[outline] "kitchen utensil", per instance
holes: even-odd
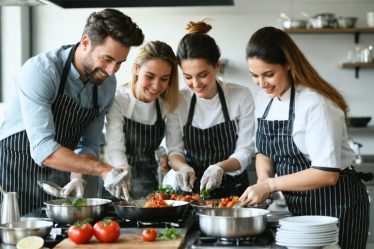
[[[299,29],[306,28],[308,22],[307,20],[299,19],[291,19],[289,20],[283,20],[282,23],[283,28],[290,29],[296,29],[301,28]]]
[[[52,200],[44,202],[46,206],[46,212],[47,216],[55,222],[62,224],[72,224],[78,220],[83,220],[89,218],[93,219],[94,221],[102,218],[109,207],[112,201],[111,200],[95,198],[86,198],[87,205],[81,206],[76,206],[64,205],[67,201],[67,199],[62,199]]]
[[[267,222],[267,215],[271,212],[263,209],[253,208],[215,208],[213,209],[205,209],[199,212],[198,211],[200,229],[205,235],[211,236],[229,238],[247,237],[260,234],[264,232],[266,228]]]
[[[337,19],[337,23],[339,28],[354,28],[356,26],[357,18],[358,17],[338,17]]]
[[[30,236],[39,236],[45,238],[50,232],[54,222],[46,221],[42,221],[29,220],[25,221],[10,222],[5,224],[0,225],[0,230],[1,238],[3,243],[12,245],[16,245],[19,240],[25,237]]]
[[[350,126],[355,127],[363,127],[368,126],[366,125],[370,122],[371,118],[370,116],[364,116],[360,117],[356,116],[358,117],[349,117],[349,122]]]
[[[130,205],[126,202],[122,201],[113,203],[114,208],[117,215],[124,219],[132,220],[137,221],[171,221],[180,219],[185,211],[189,204],[188,202],[183,201],[169,200],[165,200],[166,203],[171,206],[167,207],[153,208],[144,208],[142,205],[140,208],[139,201],[136,206]],[[138,201],[134,201],[135,203]]]
[[[336,27],[336,21],[335,14],[331,13],[320,13],[322,14],[317,14],[310,19],[310,21],[312,28],[332,28]]]
[[[20,217],[19,207],[18,206],[17,193],[15,192],[3,192],[3,199],[1,211],[1,219],[0,219],[2,224],[10,222],[18,221]]]
[[[284,13],[280,13],[281,20],[283,28],[289,29],[298,28],[306,28],[307,22],[308,24],[307,20],[297,19],[295,19],[291,18]]]

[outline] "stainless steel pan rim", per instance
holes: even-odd
[[[11,222],[0,225],[0,231],[2,242],[5,244],[15,245],[21,239],[28,236],[39,236],[45,238],[50,232],[54,222],[39,220],[25,220],[23,221]]]
[[[46,206],[46,214],[51,220],[60,224],[72,224],[78,220],[83,220],[89,218],[93,219],[94,222],[104,216],[112,201],[111,200],[96,198],[85,198],[87,201],[87,205],[81,206],[75,207],[77,206],[69,206],[63,205],[66,201],[66,199],[60,199],[52,200],[44,202]]]
[[[205,209],[199,212],[198,213],[200,230],[205,234],[209,236],[221,237],[226,238],[232,238],[247,237],[260,234],[264,232],[266,228],[267,224],[267,216],[271,211],[262,209],[255,208],[211,208],[209,209]]]

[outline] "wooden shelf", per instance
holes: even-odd
[[[368,133],[366,132],[374,133],[374,125],[368,125],[370,126],[360,127],[351,127],[353,126],[348,127],[348,131],[349,133],[352,132],[363,132]]]
[[[362,68],[374,68],[374,62],[370,62],[372,63],[344,63],[340,64],[340,67],[343,68],[354,68],[355,70],[355,77],[358,78],[359,76],[359,70]]]
[[[359,41],[359,35],[362,33],[374,33],[374,28],[370,27],[364,27],[360,28],[330,28],[312,29],[314,28],[306,29],[284,29],[285,32],[290,33],[316,34],[337,33],[345,34],[350,33],[354,34],[355,42],[356,43],[360,42]]]

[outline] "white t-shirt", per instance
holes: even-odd
[[[333,168],[343,169],[352,165],[354,158],[354,153],[348,143],[348,138],[344,115],[343,111],[339,108],[331,101],[309,88],[299,85],[295,91],[295,116],[293,130],[293,139],[297,147],[306,157],[310,159],[312,167]],[[265,120],[288,120],[291,88],[280,98],[275,97]],[[268,104],[271,99],[262,91],[259,91],[256,100],[256,118],[261,118]]]
[[[126,135],[123,131],[125,117],[134,121],[137,122],[149,125],[153,125],[157,120],[157,114],[155,101],[148,103],[143,102],[136,98],[128,87],[124,86],[120,86],[117,90],[115,100],[106,117],[105,130],[106,128],[106,146],[105,150],[106,158],[111,165],[116,166],[124,164],[128,164],[126,154],[125,139]],[[165,112],[162,98],[158,98],[163,119],[165,117]]]
[[[236,84],[220,82],[224,94],[230,119],[235,121],[238,137],[235,150],[230,157],[238,160],[241,166],[240,170],[228,173],[232,175],[239,174],[250,165],[253,145],[253,137],[255,124],[254,115],[254,102],[250,90],[243,86]],[[180,91],[180,100],[178,108],[172,113],[167,116],[167,121],[166,144],[169,151],[169,155],[178,154],[184,156],[185,154],[183,135],[183,128],[187,122],[193,91],[188,88],[185,88]],[[195,110],[192,122],[192,126],[202,129],[209,128],[225,121],[218,92],[212,99],[207,99],[196,97],[196,101]]]

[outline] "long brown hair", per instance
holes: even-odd
[[[264,27],[255,32],[250,39],[246,47],[246,58],[256,58],[264,61],[267,63],[273,64],[288,65],[290,69],[289,77],[293,84],[301,84],[314,90],[332,101],[344,112],[347,124],[347,118],[349,110],[349,107],[343,96],[333,86],[323,79],[309,62],[293,40],[292,40],[288,34],[281,30],[273,27]]]
[[[169,45],[164,42],[158,41],[150,41],[141,47],[139,52],[135,59],[134,64],[138,65],[139,67],[149,60],[156,59],[160,59],[168,63],[171,67],[171,73],[168,86],[166,90],[160,95],[164,102],[165,103],[167,112],[171,112],[175,110],[178,104],[179,96],[178,70],[178,66],[177,59],[172,49]],[[132,78],[130,81],[130,86],[133,93],[135,96],[135,91],[136,85],[138,78],[133,68],[132,74]]]

